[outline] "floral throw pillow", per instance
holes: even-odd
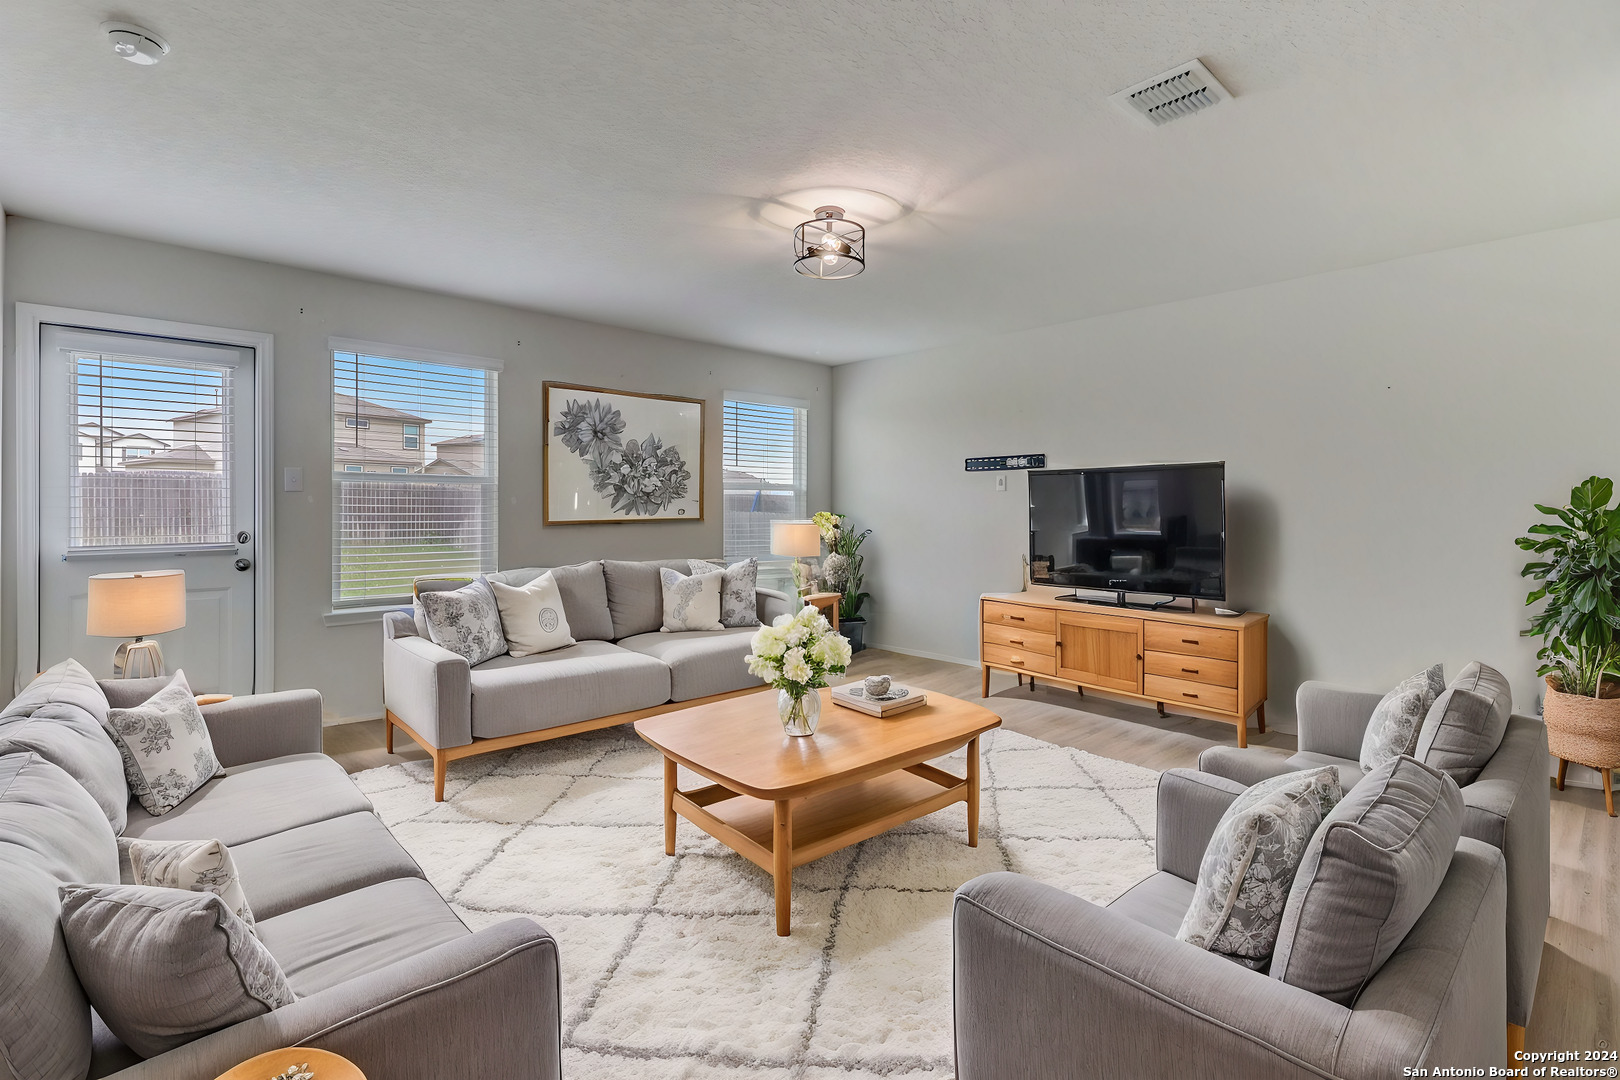
[[[1257,970],[1267,965],[1274,951],[1288,894],[1312,836],[1327,813],[1344,797],[1336,767],[1328,767],[1305,772],[1285,774],[1256,784],[1237,797],[1218,822],[1203,858],[1192,902],[1176,937]]]
[[[1415,750],[1424,720],[1438,696],[1446,690],[1442,664],[1437,664],[1406,679],[1385,695],[1376,707],[1364,734],[1359,760],[1363,772],[1367,772],[1403,755],[1410,755]]]
[[[218,839],[169,841],[122,838],[118,839],[121,881],[126,884],[211,893],[220,897],[227,907],[255,933],[255,920],[242,887],[240,876],[228,848]]]
[[[723,572],[719,570],[688,576],[668,567],[659,569],[662,588],[663,622],[661,628],[662,632],[715,631],[725,629],[720,620]]]
[[[463,657],[473,666],[508,652],[508,646],[504,636],[499,608],[490,586],[481,578],[460,589],[449,591],[420,591],[417,596],[423,607],[430,640]]]
[[[108,710],[105,726],[123,757],[125,776],[130,791],[148,813],[158,817],[168,812],[211,779],[223,773],[204,720],[182,670],[177,670],[170,682],[138,707]]]
[[[693,574],[723,571],[720,622],[729,628],[761,626],[756,607],[757,559],[750,557],[726,567],[696,559],[688,560],[689,568]]]

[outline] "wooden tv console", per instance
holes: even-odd
[[[1239,747],[1247,746],[1247,717],[1256,714],[1258,731],[1265,732],[1264,702],[1267,696],[1267,614],[1250,612],[1235,618],[1180,611],[1106,607],[1062,600],[1045,593],[988,593],[981,597],[981,632],[982,696],[989,696],[989,671],[998,670],[1044,681],[1156,702],[1162,716],[1167,702],[1181,710],[1235,725]]]

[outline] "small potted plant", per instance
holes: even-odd
[[[864,558],[858,550],[872,532],[870,528],[857,534],[845,527],[846,515],[821,512],[812,517],[829,549],[829,555],[822,561],[821,574],[829,590],[841,593],[839,608],[840,629],[848,638],[854,652],[864,650],[864,632],[866,621],[859,613],[869,594],[860,590],[864,579],[862,569]]]
[[[1593,476],[1572,490],[1569,504],[1563,508],[1536,504],[1536,510],[1557,520],[1533,525],[1517,544],[1537,557],[1520,572],[1540,584],[1527,597],[1526,605],[1546,601],[1523,634],[1544,639],[1538,657],[1547,687],[1544,709],[1550,751],[1560,759],[1559,787],[1568,761],[1586,765],[1602,772],[1608,812],[1615,817],[1611,770],[1620,766],[1620,681],[1615,678],[1620,660],[1620,507],[1608,507],[1615,489],[1612,480]]]
[[[778,690],[778,713],[785,732],[795,736],[810,736],[816,731],[821,705],[819,689],[827,686],[826,675],[844,673],[851,658],[850,644],[843,636],[833,631],[827,619],[815,607],[805,606],[794,614],[780,616],[770,625],[761,627],[751,638],[751,651],[746,660],[750,672]]]

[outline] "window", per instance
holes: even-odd
[[[791,586],[790,560],[770,554],[770,522],[774,519],[803,519],[809,516],[807,501],[807,409],[786,401],[732,399],[729,395],[724,402],[723,463],[723,546],[726,559],[756,557],[761,561],[761,583],[768,587]]]
[[[497,481],[495,432],[497,363],[335,339],[332,343],[334,432],[333,453],[334,482],[333,607],[368,607],[408,601],[415,576],[473,574],[497,569]],[[478,453],[457,455],[456,468],[433,471],[422,445],[473,436],[478,438]]]

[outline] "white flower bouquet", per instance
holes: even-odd
[[[830,623],[816,608],[807,606],[794,614],[779,616],[771,625],[763,626],[752,636],[750,653],[746,658],[749,671],[779,691],[779,714],[790,734],[813,734],[819,701],[814,691],[827,685],[826,676],[845,672],[853,654],[848,640],[832,630]],[[815,703],[807,708],[807,697]]]

